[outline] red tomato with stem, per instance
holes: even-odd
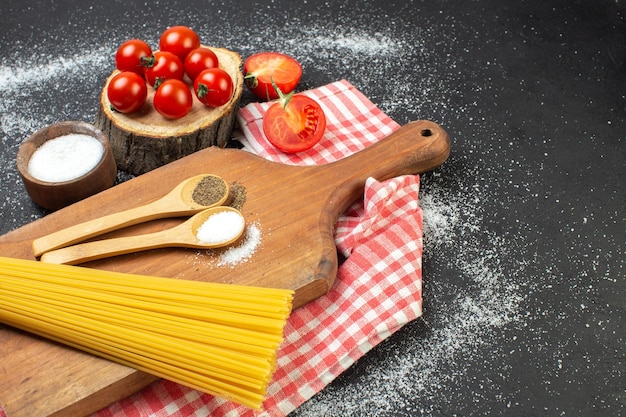
[[[233,82],[229,74],[225,71],[219,68],[211,68],[203,71],[197,76],[194,82],[194,92],[199,101],[208,106],[213,107],[219,107],[229,102],[233,94],[234,90]]]
[[[145,80],[141,76],[134,72],[130,71],[124,71],[115,75],[110,81],[107,87],[107,97],[114,109],[122,113],[132,113],[138,111],[145,103],[147,96],[147,88]]]
[[[201,47],[193,50],[186,56],[184,63],[184,71],[192,82],[202,71],[206,69],[219,67],[219,63],[217,55],[210,48]]]
[[[188,53],[194,49],[200,47],[200,39],[196,32],[190,28],[185,26],[174,26],[165,30],[162,34],[159,41],[159,46],[160,50],[170,52],[178,56],[181,61],[184,61]]]
[[[157,79],[162,81],[168,79],[175,79],[182,80],[184,76],[184,68],[181,60],[175,55],[169,52],[163,51],[157,51],[152,56],[142,58],[142,64],[144,67],[144,73],[146,81],[152,86],[154,86]]]
[[[136,39],[130,39],[120,45],[116,52],[115,59],[117,69],[121,71],[131,71],[136,73],[143,77],[144,75],[144,68],[141,62],[142,58],[149,57],[152,55],[152,51],[149,45],[142,40]]]
[[[153,99],[153,104],[156,110],[164,117],[170,119],[178,119],[189,113],[193,103],[193,98],[190,89],[183,81],[176,79],[168,79],[158,84]]]
[[[263,117],[263,132],[272,145],[287,153],[295,153],[309,149],[319,142],[323,135],[326,128],[326,118],[322,108],[316,101],[306,96],[289,94],[285,96],[278,90],[279,100],[268,109]]]
[[[272,85],[272,80],[285,95],[294,91],[300,80],[302,75],[302,68],[298,61],[287,55],[275,52],[260,52],[249,57],[245,60],[243,73],[246,85],[254,95],[263,100],[272,100],[280,97]]]

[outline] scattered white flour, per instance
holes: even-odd
[[[32,155],[28,165],[28,171],[34,177],[40,180],[50,182],[62,182],[77,178],[91,171],[100,161],[104,153],[104,148],[101,142],[92,136],[83,134],[67,134],[47,141],[40,146]]]
[[[56,56],[46,55],[36,55],[30,56],[26,54],[20,55],[19,65],[3,65],[0,69],[0,93],[7,91],[18,91],[23,87],[37,86],[44,83],[52,82],[56,79],[69,75],[79,75],[87,68],[106,68],[111,66],[107,64],[111,59],[112,45],[105,44],[93,49],[83,50],[75,55],[65,54]]]
[[[193,265],[209,268],[229,267],[232,268],[242,263],[248,262],[256,252],[262,243],[262,233],[259,222],[247,223],[244,236],[240,239],[236,245],[232,245],[226,248],[205,250],[197,251],[192,259]]]
[[[99,74],[94,68],[102,68],[106,71],[112,70],[110,62],[115,46],[106,44],[93,48],[87,47],[75,55],[67,55],[67,50],[59,51],[57,56],[49,51],[33,50],[20,54],[19,58],[7,57],[6,61],[0,61],[0,125],[5,136],[24,138],[39,128],[56,121],[69,120],[80,120],[90,122],[95,115],[97,102],[102,82],[98,77],[102,78],[103,74]],[[58,95],[67,97],[66,101],[52,101],[50,97]],[[93,102],[90,106],[85,106],[85,101]]]
[[[350,54],[366,55],[370,57],[375,54],[391,56],[398,52],[398,46],[397,42],[386,36],[379,33],[374,35],[363,33],[343,34],[339,33],[334,36],[329,36],[323,33],[318,29],[317,33],[312,38],[312,42],[318,44],[320,48],[328,50],[344,50]]]
[[[220,254],[217,264],[219,266],[233,266],[242,262],[245,262],[250,259],[257,249],[261,241],[261,229],[254,223],[247,226],[246,235],[239,245],[230,248]]]
[[[409,410],[416,415],[429,415],[438,404],[444,403],[455,393],[442,387],[466,384],[468,367],[477,360],[477,352],[488,346],[495,351],[502,329],[523,319],[524,296],[516,282],[524,271],[526,263],[521,259],[517,271],[503,270],[499,260],[524,253],[524,245],[492,233],[482,225],[483,221],[484,202],[476,196],[481,184],[471,179],[480,171],[477,167],[464,176],[473,186],[458,193],[439,186],[442,176],[454,173],[434,174],[429,178],[423,177],[420,205],[423,211],[424,224],[424,284],[425,316],[420,319],[423,324],[414,323],[409,327],[416,327],[415,333],[392,345],[383,344],[377,348],[385,353],[377,355],[384,362],[358,376],[358,382],[350,384],[337,384],[326,389],[332,393],[321,392],[294,412],[294,416],[343,415],[366,416],[403,409]],[[478,241],[475,237],[480,234],[488,234],[490,239]],[[382,401],[380,395],[368,396],[366,392],[387,393]],[[337,395],[343,399],[340,405],[335,402]],[[446,276],[446,272],[455,275],[454,280]],[[506,373],[502,370],[502,377],[506,381]],[[463,287],[457,287],[459,281],[464,283]],[[479,242],[490,241],[487,246]],[[441,266],[429,268],[429,264]]]

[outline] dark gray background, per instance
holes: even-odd
[[[234,49],[244,57],[264,49],[289,53],[303,63],[302,90],[346,78],[399,123],[426,118],[442,124],[453,139],[452,155],[443,167],[422,176],[421,200],[425,216],[424,317],[403,328],[369,353],[330,386],[296,411],[294,416],[581,416],[617,416],[625,413],[624,322],[626,31],[624,2],[619,0],[555,1],[340,1],[274,2],[222,1],[54,1],[3,2],[0,8],[0,233],[6,233],[46,214],[28,199],[13,162],[22,139],[42,126],[60,120],[94,120],[101,84],[113,68],[114,49],[127,38],[140,37],[155,45],[166,26],[181,24],[195,28],[206,44]],[[118,182],[130,177],[120,172]]]

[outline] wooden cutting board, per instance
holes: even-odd
[[[400,175],[421,173],[435,168],[446,160],[450,151],[450,138],[439,125],[429,121],[416,121],[402,127],[383,140],[351,156],[327,165],[302,167],[273,163],[242,150],[211,147],[149,172],[47,216],[0,237],[0,255],[35,260],[31,246],[33,239],[74,224],[156,200],[186,178],[203,173],[220,175],[229,183],[237,183],[246,189],[246,201],[242,210],[248,224],[255,224],[261,232],[261,242],[249,260],[219,267],[215,261],[216,253],[187,249],[160,249],[91,262],[82,266],[108,270],[185,279],[295,289],[294,306],[298,307],[326,293],[333,283],[339,264],[333,237],[333,227],[339,215],[353,202],[362,197],[366,178],[372,177],[380,181]],[[157,378],[22,332],[0,325],[0,403],[9,417],[74,416],[86,415],[135,392]],[[155,221],[110,233],[107,237],[144,233],[165,229],[180,223],[182,218]]]

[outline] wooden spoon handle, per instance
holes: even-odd
[[[66,247],[44,253],[41,257],[41,261],[49,263],[74,265],[86,262],[109,257],[152,249],[165,247],[180,246],[176,242],[176,234],[171,232],[175,229],[170,229],[162,231],[148,234],[133,236],[99,240]]]
[[[66,228],[39,238],[34,240],[32,244],[34,255],[37,257],[48,251],[73,244],[108,232],[162,217],[158,209],[161,200],[155,202],[98,218]]]

